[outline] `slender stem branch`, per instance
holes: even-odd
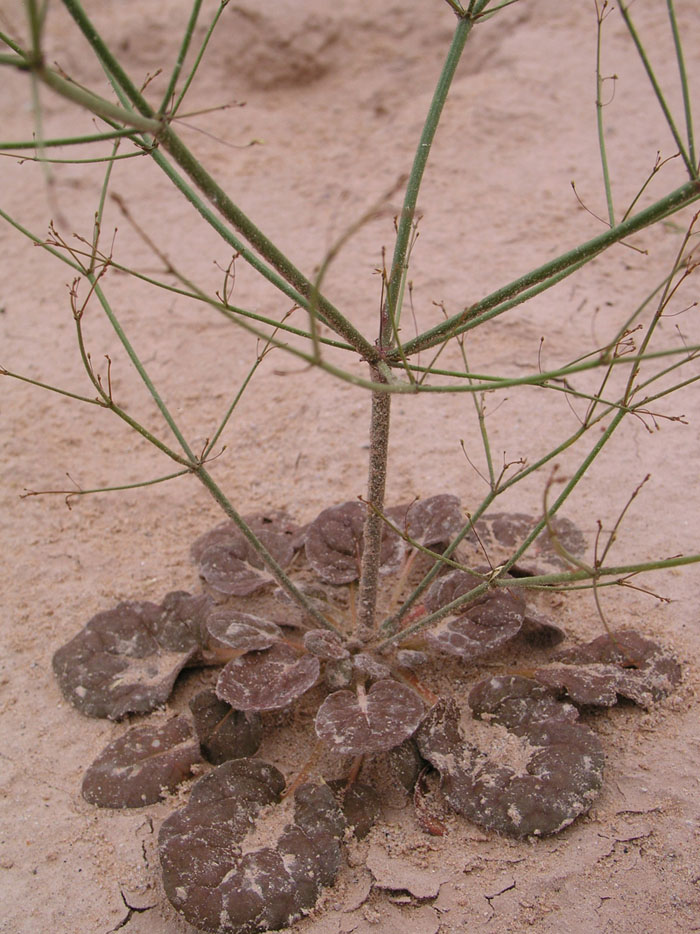
[[[670,558],[632,564],[595,568],[595,577],[628,577],[656,570],[661,570],[693,564],[700,562],[700,553],[690,555],[680,555]],[[498,579],[493,581],[494,586],[512,588],[546,588],[551,589],[567,583],[592,579],[590,571],[583,568],[572,570],[521,578]]]
[[[696,156],[694,138],[692,108],[689,91],[689,85],[685,65],[681,39],[674,7],[674,0],[667,0],[667,4],[676,53],[684,105],[686,125],[686,131],[688,142],[688,152],[691,164],[695,169],[696,175],[698,165]]]
[[[382,633],[394,633],[398,628],[400,622],[406,615],[440,572],[445,567],[445,559],[450,559],[465,537],[472,531],[474,524],[481,516],[493,501],[497,494],[491,490],[477,509],[443,553],[440,560],[435,561],[433,566],[405,600],[395,613],[385,619],[379,628]]]
[[[592,574],[590,569],[578,568],[574,570],[530,577],[507,579],[499,577],[481,583],[465,594],[433,613],[422,618],[410,626],[382,640],[376,647],[379,652],[393,644],[399,644],[447,616],[454,613],[484,593],[491,587],[542,589],[564,589],[564,585],[581,581],[592,581],[602,577],[615,577],[625,579],[642,573],[700,563],[700,553],[634,564],[595,568]],[[624,579],[613,583],[625,583]]]
[[[134,348],[129,340],[98,282],[94,281],[94,291],[109,321],[133,364],[173,434],[182,448],[188,460],[192,462],[196,461],[195,455],[161,397]],[[94,276],[88,276],[90,280],[94,280]]]
[[[483,312],[505,303],[539,283],[550,280],[552,284],[605,250],[612,245],[676,212],[700,198],[700,180],[694,179],[677,188],[663,198],[612,228],[533,270],[499,289],[433,328],[404,343],[403,350],[407,357],[434,345],[469,328]],[[389,356],[390,363],[400,365],[395,352]]]
[[[390,275],[387,287],[386,302],[389,319],[394,322],[394,328],[398,332],[401,309],[399,302],[403,284],[407,271],[407,258],[411,233],[419,191],[432,144],[448,93],[462,53],[473,24],[471,19],[462,17],[458,22],[450,48],[437,84],[416,152],[406,189],[395,246]]]
[[[205,51],[220,17],[230,0],[221,0],[220,4],[207,30],[206,34],[198,51],[193,64],[175,103],[170,112],[171,118],[177,114],[184,99],[195,76],[204,55]]]
[[[167,128],[160,136],[162,145],[208,199],[229,222],[246,237],[248,241],[270,264],[288,282],[308,301],[314,296],[325,322],[363,357],[372,363],[379,360],[376,348],[323,296],[314,292],[314,286],[262,232],[240,210],[193,156],[171,129]]]
[[[685,164],[691,178],[697,178],[697,169],[693,164],[690,159],[657,79],[640,38],[632,22],[628,9],[623,2],[619,2],[620,11],[639,55],[672,135]]]
[[[603,0],[601,9],[596,1],[597,25],[596,68],[596,109],[597,115],[598,137],[610,227],[615,227],[615,219],[609,170],[606,151],[603,117],[603,104],[602,95],[604,80],[601,71],[602,27],[606,14],[607,0]]]
[[[106,407],[106,404],[100,399],[83,396],[50,384],[45,383],[14,372],[0,366],[0,374],[37,387],[75,400],[94,405]]]
[[[141,131],[158,134],[161,128],[161,123],[158,119],[137,114],[132,111],[128,111],[64,78],[56,72],[42,66],[33,68],[33,73],[47,86],[57,93],[98,116]]]
[[[41,147],[46,148],[79,145],[111,140],[121,137],[134,137],[134,131],[131,127],[102,133],[90,134],[82,136],[51,139],[41,141]],[[38,149],[40,144],[36,138],[31,140],[0,142],[0,150],[9,151]]]
[[[238,230],[265,260],[307,300],[314,294],[314,286],[238,207],[190,152],[171,127],[156,121],[158,138],[161,145],[221,215]],[[152,123],[155,115],[153,110],[114,57],[88,17],[78,0],[63,0],[64,5],[88,40],[104,66],[139,112]],[[324,296],[315,295],[324,320],[364,358],[371,363],[379,363],[378,351]]]
[[[8,35],[0,30],[0,41],[16,52],[20,59],[24,61],[25,66],[26,65],[28,58],[26,51]],[[15,64],[17,60],[12,60],[10,64]]]
[[[178,56],[159,109],[159,113],[165,113],[171,104],[173,99],[176,85],[188,51],[199,14],[201,8],[202,0],[193,0],[191,12],[179,51]]]
[[[189,467],[170,474],[148,480],[114,486],[85,489],[79,487],[71,490],[66,489],[60,490],[25,490],[19,498],[26,498],[35,496],[56,495],[64,495],[67,500],[74,497],[111,492],[121,492],[129,490],[138,489],[159,484],[187,475],[191,473]]]
[[[235,524],[254,549],[278,583],[306,613],[310,616],[323,628],[338,632],[335,626],[324,617],[297,588],[278,563],[232,505],[229,500],[202,464],[192,468],[193,473],[207,489],[225,513]]]

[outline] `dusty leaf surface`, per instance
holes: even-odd
[[[465,523],[459,498],[452,494],[439,494],[411,503],[387,509],[387,515],[407,537],[426,547],[449,544]]]
[[[199,656],[201,644],[199,629],[190,627],[191,619],[187,612],[181,619],[177,609],[183,600],[166,598],[166,608],[149,602],[121,602],[117,607],[94,616],[77,635],[54,654],[53,668],[62,691],[68,700],[82,712],[90,716],[120,719],[128,713],[145,713],[164,703],[169,696],[179,672]],[[202,605],[196,602],[197,613]]]
[[[132,728],[121,737],[108,745],[87,770],[82,785],[82,794],[87,801],[100,807],[111,808],[135,808],[153,804],[175,789],[190,774],[192,766],[201,761],[199,745],[189,722],[184,717],[176,717],[162,725],[145,725]]]
[[[200,576],[212,593],[221,598],[233,596],[247,596],[263,589],[274,582],[274,578],[265,569],[263,562],[249,541],[231,520],[219,525],[196,540],[191,547],[191,554],[199,569]],[[263,517],[249,517],[249,525],[257,538],[281,567],[287,567],[294,555],[294,526],[283,525],[281,530],[277,530],[273,521],[266,522]]]
[[[216,689],[217,695],[237,709],[248,711],[259,711],[280,709],[286,707],[312,687],[318,679],[320,672],[320,665],[318,657],[308,654],[300,656],[287,645],[277,644],[265,652],[253,652],[229,662],[219,676]]]
[[[648,707],[673,690],[681,678],[680,666],[672,652],[633,630],[622,630],[601,636],[589,643],[560,653],[559,660],[564,663],[538,668],[535,673],[537,680],[552,688],[564,691],[573,702],[583,705],[600,706],[614,706],[620,697],[630,700],[643,707]]]
[[[520,742],[504,744],[501,756],[475,747],[460,727],[458,709],[453,701],[440,701],[427,715],[416,736],[420,752],[440,773],[443,792],[453,809],[484,827],[515,836],[544,835],[557,832],[590,808],[602,785],[604,755],[598,738],[589,728],[577,722],[577,712],[571,705],[561,704],[537,682],[518,676],[497,676],[480,682],[470,693],[470,704],[476,716],[506,727]]]
[[[231,608],[221,607],[209,614],[207,621],[207,628],[210,634],[219,642],[242,653],[269,648],[275,643],[283,640],[283,632],[277,624],[263,618]]]
[[[422,703],[411,689],[392,680],[379,680],[366,692],[359,688],[358,693],[348,690],[338,691],[328,696],[319,709],[315,724],[318,737],[328,743],[338,753],[355,755],[385,751],[402,742],[414,733],[423,715],[424,708]]]
[[[351,501],[324,509],[307,528],[305,540],[306,555],[310,565],[323,581],[333,584],[347,584],[359,579],[363,542],[363,529],[367,509],[361,502]],[[405,549],[402,539],[390,530],[385,530],[382,535],[381,558],[382,570],[387,573],[398,568]]]
[[[209,762],[218,765],[230,759],[247,757],[255,754],[260,746],[262,738],[262,723],[260,715],[256,712],[235,710],[228,703],[219,699],[213,689],[198,692],[189,703],[202,753]]]
[[[240,760],[223,764],[196,783],[189,803],[165,821],[159,835],[159,849],[166,894],[178,911],[198,929],[223,934],[251,934],[285,926],[314,905],[323,887],[333,881],[340,866],[341,842],[346,822],[327,785],[303,785],[295,794],[293,819],[278,829],[271,845],[255,824],[265,806],[273,816],[285,783],[279,771],[259,760]]]

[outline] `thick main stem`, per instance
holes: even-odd
[[[384,502],[387,466],[391,395],[387,392],[375,391],[372,396],[370,435],[370,449],[367,499],[369,504],[363,532],[363,549],[357,607],[357,636],[364,642],[370,641],[374,634],[381,551],[381,542],[383,522],[381,517],[384,507]],[[379,372],[372,367],[371,376],[373,381],[382,380]]]

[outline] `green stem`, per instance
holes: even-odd
[[[325,297],[314,292],[314,286],[260,230],[239,209],[193,156],[171,129],[167,128],[160,136],[162,146],[224,217],[238,230],[267,262],[309,302],[314,297],[325,322],[364,358],[370,362],[378,362],[379,358],[377,350]]]
[[[16,52],[18,57],[23,60],[24,64],[26,65],[28,58],[27,52],[9,36],[0,30],[0,41],[1,41],[15,52]],[[14,58],[10,64],[16,64],[16,60]]]
[[[694,227],[699,215],[696,214],[689,225],[677,253],[673,267],[670,274],[666,280],[655,312],[639,348],[639,355],[644,356],[651,341],[653,334],[670,299],[683,280],[684,276],[674,285],[673,281],[676,274],[682,266],[685,249],[691,237]],[[628,402],[632,396],[634,386],[641,364],[641,360],[634,364],[628,377],[627,386],[622,400]]]
[[[184,145],[172,128],[155,121],[158,129],[157,135],[161,145],[222,216],[237,229],[264,259],[307,300],[313,295],[313,285],[234,203]],[[153,124],[154,114],[152,108],[131,81],[110,51],[77,0],[63,0],[64,5],[90,43],[101,62],[140,113]],[[328,325],[347,341],[362,357],[372,363],[380,361],[377,350],[324,296],[316,296],[320,310]]]
[[[161,113],[166,113],[173,99],[176,85],[185,60],[200,11],[202,0],[194,0],[185,32],[181,43],[176,62],[158,112]]]
[[[596,70],[596,104],[598,137],[610,227],[615,227],[615,221],[611,185],[607,159],[603,121],[603,106],[602,98],[603,80],[601,72],[602,26],[605,15],[606,1],[600,11],[596,2],[597,21]]]
[[[392,633],[396,631],[400,622],[444,567],[445,559],[449,559],[463,540],[472,530],[474,525],[493,501],[497,494],[491,491],[473,514],[469,516],[469,520],[463,527],[441,556],[441,560],[437,560],[433,566],[405,600],[395,613],[385,619],[379,628],[382,633]]]
[[[41,147],[45,148],[78,145],[111,140],[122,137],[134,137],[134,129],[124,129],[82,136],[51,139],[41,141]],[[0,142],[0,150],[9,151],[36,149],[40,146],[38,140],[34,139],[30,141],[18,141]]]
[[[107,406],[101,399],[87,397],[25,376],[6,369],[0,365],[0,374],[37,387],[75,400],[94,405],[105,407]]]
[[[675,12],[673,0],[667,0],[667,4],[674,41],[683,97],[688,145],[689,159],[697,175],[698,167],[695,150],[692,111],[687,74],[685,67],[682,45]]]
[[[89,273],[94,273],[98,254],[98,249],[105,203],[114,164],[114,158],[116,158],[119,145],[121,141],[117,139],[113,142],[112,159],[108,163],[100,194],[97,210],[95,214],[93,233],[92,253],[88,270]]]
[[[528,549],[545,527],[548,521],[561,507],[590,467],[623,419],[628,413],[628,409],[622,408],[616,411],[610,423],[604,430],[596,441],[592,449],[579,466],[551,507],[547,511],[547,517],[543,517],[534,527],[525,539],[503,566],[503,573],[507,573],[510,569]]]
[[[102,118],[116,122],[143,132],[148,132],[157,136],[162,126],[159,120],[152,117],[148,118],[124,109],[113,103],[69,81],[50,69],[40,66],[33,69],[33,73],[47,86],[60,95]]]
[[[177,114],[193,80],[201,62],[211,37],[220,17],[230,0],[221,0],[219,7],[212,20],[202,43],[195,58],[193,65],[180,93],[177,100],[171,110],[170,113],[171,118]]]
[[[588,580],[596,580],[600,577],[615,577],[624,578],[651,571],[683,566],[700,562],[700,553],[649,562],[597,568],[593,571],[580,568],[575,570],[531,577],[507,579],[500,577],[485,581],[439,610],[422,618],[412,625],[382,640],[376,647],[376,651],[381,651],[395,644],[399,644],[447,616],[454,613],[487,591],[490,587],[513,588],[549,589],[558,588],[565,584]],[[623,579],[617,583],[626,583]]]
[[[401,310],[400,299],[403,284],[407,273],[407,258],[410,238],[420,187],[434,137],[457,66],[473,24],[470,18],[460,18],[458,22],[448,54],[438,81],[415,155],[405,194],[394,251],[386,298],[387,313],[389,320],[393,322],[394,330],[398,333]]]
[[[595,568],[594,577],[627,577],[656,570],[661,570],[688,565],[700,562],[700,554],[675,556],[671,558],[633,564]],[[590,571],[581,568],[574,570],[522,578],[498,579],[492,582],[496,586],[509,588],[544,588],[551,589],[557,585],[584,580],[593,580]]]
[[[114,486],[89,489],[78,488],[73,490],[53,490],[25,491],[20,498],[27,498],[31,496],[60,495],[64,495],[68,499],[74,496],[80,496],[105,493],[110,492],[121,492],[156,485],[191,473],[191,469],[187,468],[170,474],[149,480]]]
[[[181,456],[165,444],[131,416],[123,409],[115,403],[110,390],[106,390],[95,372],[88,352],[85,346],[81,324],[81,316],[74,314],[79,352],[86,373],[98,394],[99,398],[99,403],[110,410],[152,445],[174,461],[190,469],[192,465],[190,460]]]
[[[236,510],[205,468],[201,464],[193,468],[192,472],[207,489],[225,513],[235,524],[250,544],[280,585],[301,608],[323,628],[338,632],[335,626],[322,615],[297,588],[278,563]]]
[[[78,263],[70,259],[61,252],[48,244],[41,238],[34,234],[22,225],[10,215],[0,208],[0,216],[19,232],[26,237],[36,245],[40,247],[81,275],[84,273],[84,268]]]
[[[472,327],[484,312],[495,308],[546,280],[553,284],[619,241],[663,219],[700,198],[700,180],[692,180],[679,187],[663,198],[607,231],[544,264],[506,285],[429,330],[404,343],[403,348],[405,355],[410,356]],[[388,356],[393,365],[401,365],[395,353]]]
[[[107,163],[129,159],[144,157],[146,153],[142,151],[124,153],[113,156],[107,156],[88,158],[54,158],[42,155],[26,156],[26,155],[19,157],[19,163],[28,162],[40,163],[46,165],[54,165],[58,164],[65,165],[89,165]],[[0,156],[11,157],[10,153],[0,152]],[[37,144],[37,149],[42,149],[41,145]]]
[[[624,3],[620,2],[620,11],[639,55],[670,130],[691,178],[697,178],[697,170],[690,159],[665,99],[640,38],[631,20],[628,10]]]
[[[128,338],[108,301],[95,276],[87,275],[88,280],[93,284],[95,293],[111,325],[135,368],[145,385],[170,429],[182,448],[188,460],[194,464],[197,459],[169,411]]]

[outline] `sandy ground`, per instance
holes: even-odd
[[[221,517],[194,479],[64,502],[63,496],[21,498],[25,489],[86,488],[134,482],[169,472],[168,463],[108,413],[5,378],[0,401],[2,570],[0,930],[9,934],[174,933],[192,930],[171,908],[160,888],[155,838],[172,800],[141,811],[97,811],[80,797],[83,769],[126,725],[83,718],[62,699],[51,671],[51,655],[93,615],[123,599],[160,599],[167,591],[199,587],[188,544]],[[447,837],[426,836],[399,794],[386,792],[384,817],[312,914],[295,927],[297,934],[481,932],[687,932],[700,929],[698,657],[697,574],[693,568],[649,576],[646,584],[671,602],[630,591],[605,593],[605,609],[614,626],[633,626],[673,647],[684,665],[684,682],[675,694],[647,713],[628,706],[593,716],[608,758],[604,788],[591,813],[555,838],[522,842],[502,839],[452,816]],[[314,270],[335,238],[406,172],[454,21],[446,3],[297,0],[263,4],[231,4],[188,102],[191,111],[237,100],[246,106],[187,119],[179,131],[245,210],[306,271]],[[477,30],[458,73],[426,179],[413,272],[413,302],[421,325],[439,320],[438,302],[450,312],[603,228],[575,202],[571,180],[590,209],[605,214],[595,123],[595,17],[592,3],[524,0]],[[323,507],[365,493],[367,395],[276,352],[267,357],[226,432],[213,475],[244,512],[284,506],[305,522]],[[614,552],[619,563],[699,550],[697,395],[692,386],[660,408],[686,420],[624,426],[566,508],[593,539],[598,519],[608,528],[647,472],[651,477],[626,519]],[[467,345],[473,369],[517,373],[538,365],[549,366],[605,339],[663,277],[680,241],[680,219],[633,239],[646,255],[620,246],[532,304],[490,324]],[[256,356],[255,340],[207,311],[113,272],[105,284],[130,337],[192,444],[202,445]],[[66,285],[72,273],[5,225],[1,227],[0,364],[29,377],[91,395],[77,350]],[[459,397],[424,396],[395,403],[388,486],[390,502],[454,491],[469,508],[485,491],[459,443],[480,458],[472,403]],[[619,77],[614,101],[605,112],[617,204],[629,202],[655,161],[674,152],[620,19],[613,13],[606,32],[605,72]],[[112,186],[177,268],[205,286],[220,288],[229,254],[145,158],[120,162]],[[52,217],[62,233],[89,236],[103,172],[99,166],[56,166],[47,177],[38,166],[4,158],[0,175],[1,206],[42,237]],[[89,10],[138,82],[173,61],[186,0],[94,2]],[[522,390],[489,400],[489,428],[496,457],[532,461],[574,429],[577,415],[562,396]],[[392,243],[391,210],[359,231],[329,271],[325,291],[370,336],[376,328],[381,247]],[[104,373],[109,352],[115,396],[159,433],[165,430],[95,304],[85,322],[92,358]],[[51,8],[47,56],[82,81],[101,81],[96,67],[57,6]],[[640,0],[633,7],[663,81],[675,88],[672,50],[662,0]],[[0,124],[4,138],[27,138],[32,126],[29,85],[23,76],[3,75]],[[117,228],[115,256],[148,272],[160,266],[109,202],[103,229]],[[557,601],[558,618],[573,640],[589,639],[602,629],[590,596]],[[44,132],[47,137],[89,130],[88,118],[45,93]],[[239,304],[278,315],[287,309],[239,263],[235,297]],[[678,3],[694,85],[699,83],[700,11],[692,0]],[[544,476],[520,486],[503,508],[536,511],[541,504]],[[306,754],[273,737],[262,750],[285,765]],[[3,28],[24,32],[19,3],[3,0]],[[689,312],[665,325],[696,341],[698,329]],[[684,181],[678,159],[651,189]],[[481,672],[458,674],[460,691]],[[577,461],[561,457],[563,475]]]

